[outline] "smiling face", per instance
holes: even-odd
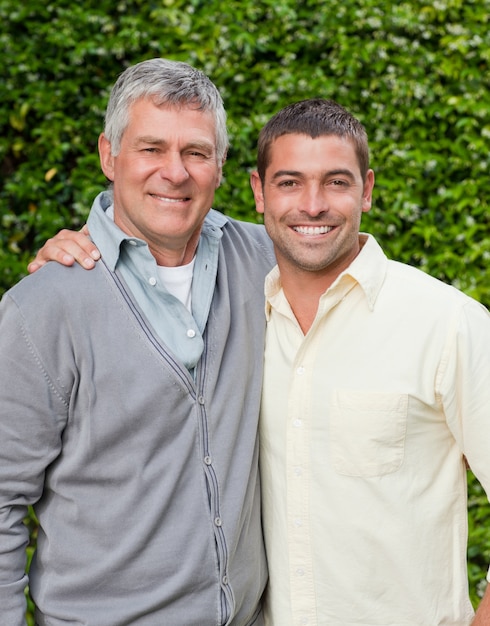
[[[129,123],[122,137],[120,149],[116,157],[112,155],[110,144],[103,134],[99,137],[99,150],[102,169],[107,178],[113,182],[115,223],[127,234],[146,240],[159,265],[181,265],[191,261],[196,249],[203,222],[212,205],[215,191],[221,181],[222,163],[217,160],[215,123],[212,114],[187,107],[164,106],[158,107],[149,99],[140,99],[131,105]]]
[[[286,134],[275,139],[270,147],[270,161],[265,172],[263,185],[257,173],[252,173],[251,182],[258,212],[264,214],[264,222],[268,233],[274,243],[277,260],[282,274],[289,271],[307,277],[314,274],[316,279],[321,278],[326,289],[359,253],[359,230],[362,212],[370,210],[372,190],[374,185],[374,173],[370,169],[363,181],[353,142],[335,135],[323,135],[316,138],[301,134]]]

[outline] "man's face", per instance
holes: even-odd
[[[204,219],[212,205],[215,191],[220,184],[222,165],[217,158],[215,124],[212,114],[191,108],[169,106],[157,107],[150,99],[140,99],[130,107],[130,121],[123,135],[119,154],[112,157],[110,144],[103,134],[99,139],[99,149],[103,171],[107,178],[113,182],[115,223],[127,234],[146,240],[158,263],[162,265],[178,265],[190,262],[195,251]]]
[[[354,147],[350,140],[331,135],[314,138],[300,134],[288,134],[277,138],[272,144],[270,153],[271,159],[266,171],[263,187],[257,173],[252,173],[251,182],[258,212],[263,213],[266,229],[274,244],[277,260],[281,270],[324,277],[327,287],[347,267],[359,252],[359,230],[362,212],[368,211],[371,206],[371,196],[374,183],[374,174],[371,169],[363,182]]]

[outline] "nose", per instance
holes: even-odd
[[[327,199],[327,195],[321,185],[314,184],[306,186],[302,195],[301,200],[300,210],[313,217],[316,217],[329,211],[329,207]]]
[[[160,165],[159,172],[161,178],[166,179],[174,185],[179,185],[186,181],[189,177],[189,174],[186,168],[185,163],[180,153],[174,152],[169,152],[162,156],[162,161]]]

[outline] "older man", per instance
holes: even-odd
[[[3,297],[0,313],[0,623],[10,626],[24,625],[25,549],[28,537],[23,521],[28,505],[33,505],[39,520],[38,545],[28,579],[39,626],[138,626],[183,625],[187,626],[262,625],[260,601],[267,577],[261,530],[257,435],[264,333],[262,280],[274,262],[271,245],[262,227],[236,222],[210,210],[227,151],[226,116],[218,91],[205,75],[185,64],[155,58],[127,69],[119,78],[112,91],[99,144],[101,166],[113,189],[96,197],[87,225],[103,257],[92,272],[50,264],[18,284]]]

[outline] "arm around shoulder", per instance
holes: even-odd
[[[99,260],[100,254],[97,248],[89,238],[86,224],[79,232],[65,229],[61,230],[52,238],[48,239],[41,249],[38,252],[35,258],[28,266],[29,273],[33,273],[49,261],[55,261],[61,264],[69,266],[76,262],[86,269],[92,269],[95,265],[95,261]]]

